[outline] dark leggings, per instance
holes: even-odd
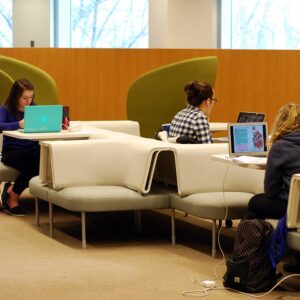
[[[11,149],[7,150],[3,149],[2,156],[2,162],[6,165],[11,166],[21,172],[14,182],[13,191],[14,192],[19,195],[29,186],[30,179],[39,174],[40,149],[39,147],[32,149],[33,148],[25,149]]]
[[[280,219],[286,213],[287,207],[287,202],[279,199],[274,200],[269,198],[265,193],[261,193],[263,194],[258,194],[253,196],[250,200],[248,204],[248,209],[245,218],[248,219],[264,219],[268,218],[272,219]]]

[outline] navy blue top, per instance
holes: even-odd
[[[4,150],[15,149],[33,148],[34,149],[39,147],[39,143],[36,141],[21,139],[14,138],[6,136],[3,136],[3,145],[2,149]],[[0,130],[1,132],[5,130],[15,130],[19,129],[19,120],[17,120],[15,116],[6,108],[4,106],[0,106]],[[24,112],[18,112],[21,121],[24,117]]]
[[[300,131],[295,131],[285,135],[280,139],[275,142],[270,149],[268,156],[266,168],[264,186],[265,184],[265,192],[270,198],[275,200],[279,198],[280,199],[287,202],[288,198],[291,177],[295,174],[300,172]]]

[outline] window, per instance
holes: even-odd
[[[13,40],[12,39],[12,0],[1,0],[0,5],[0,29],[1,27],[0,34],[0,47],[12,47]]]
[[[300,49],[300,24],[299,20],[300,2],[299,0],[236,0],[222,0],[221,48],[244,49]]]
[[[144,48],[148,47],[148,0],[56,0],[54,3],[55,22],[54,41],[55,46],[62,47],[86,47],[125,48]]]

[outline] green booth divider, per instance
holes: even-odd
[[[214,86],[216,77],[217,67],[217,57],[213,56],[207,57],[199,57],[181,61],[158,68],[142,75],[133,82],[129,89],[127,97],[127,115],[129,120],[139,121],[140,126],[141,136],[153,138],[155,133],[160,126],[165,123],[170,123],[175,114],[186,106],[184,87],[187,82],[194,80],[206,82]]]
[[[0,55],[0,98],[1,104],[7,98],[10,88],[12,84],[15,80],[25,78],[29,80],[33,83],[35,90],[35,99],[36,103],[40,105],[47,104],[57,104],[58,102],[57,88],[54,80],[48,73],[41,69],[35,66],[25,62],[9,57]]]

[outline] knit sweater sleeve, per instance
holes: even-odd
[[[19,123],[13,115],[3,106],[1,106],[0,109],[0,131],[7,130],[15,130],[19,128]]]

